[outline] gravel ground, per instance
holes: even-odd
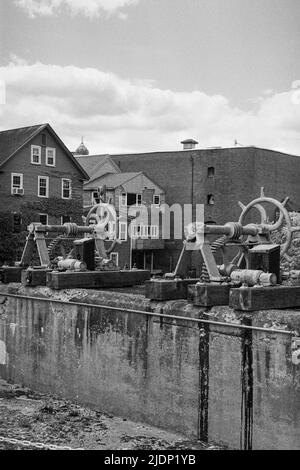
[[[24,445],[1,442],[1,437],[34,443],[40,443],[48,445],[65,446],[74,449],[79,448],[89,450],[207,450],[216,450],[217,446],[188,441],[182,436],[164,431],[154,427],[144,425],[96,411],[62,399],[49,395],[37,393],[19,386],[11,385],[4,381],[0,380],[0,450],[32,450],[36,448],[32,445],[25,447]]]

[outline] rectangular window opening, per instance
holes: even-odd
[[[127,223],[125,222],[120,222],[119,225],[119,239],[122,241],[127,241]]]
[[[39,146],[32,145],[31,148],[31,163],[37,165],[41,165],[41,147]]]
[[[48,215],[46,214],[39,214],[40,223],[44,225],[48,225]]]
[[[207,194],[207,204],[210,205],[214,205],[215,203],[215,199],[213,194],[209,194],[208,196]]]
[[[153,204],[157,206],[161,205],[160,204],[160,199],[161,201],[160,196],[161,195],[154,195],[153,198]]]
[[[208,178],[213,178],[215,175],[215,168],[213,167],[209,167],[207,171],[207,174]]]
[[[49,197],[49,177],[45,177],[39,176],[38,179],[38,197],[47,198]]]
[[[46,151],[46,165],[49,166],[55,167],[56,163],[56,149],[54,148],[47,148]]]
[[[71,199],[72,193],[72,189],[71,180],[67,179],[62,179],[62,198],[65,199]]]
[[[11,176],[11,194],[19,194],[24,193],[23,184],[23,174],[12,173]]]
[[[120,202],[121,206],[127,206],[127,195],[126,193],[122,193],[120,197],[121,203]]]
[[[119,254],[115,252],[112,252],[110,255],[110,259],[113,261],[116,266],[119,266]]]
[[[71,217],[66,215],[62,215],[64,216],[61,216],[61,225],[65,225],[63,224],[67,223],[71,222]]]

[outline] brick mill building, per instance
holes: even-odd
[[[184,151],[155,152],[111,155],[112,161],[117,164],[122,172],[142,171],[157,184],[164,188],[166,204],[171,206],[176,203],[181,205],[190,204],[195,208],[195,204],[204,204],[204,212],[205,222],[221,224],[231,221],[238,220],[241,210],[237,202],[247,203],[259,196],[261,187],[265,188],[265,194],[282,201],[289,196],[288,210],[300,211],[300,158],[295,156],[276,151],[251,146],[247,147],[195,149],[196,141],[183,141]],[[165,248],[162,252],[159,261],[159,267],[165,271],[169,271],[174,268],[182,247],[182,240],[173,240],[171,234],[171,240],[165,240]],[[198,267],[199,263],[191,256],[187,270]]]
[[[0,211],[10,211],[17,214],[22,206],[34,203],[44,205],[53,198],[61,201],[60,212],[63,211],[63,203],[72,203],[77,212],[82,212],[83,190],[83,182],[89,178],[87,174],[49,124],[43,124],[33,126],[4,131],[0,132]],[[46,209],[39,214],[40,223],[61,223],[70,220],[69,210],[56,216],[48,214]]]

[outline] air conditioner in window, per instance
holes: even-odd
[[[17,195],[21,196],[24,195],[24,189],[22,188],[13,188],[13,192],[12,193],[13,195]]]

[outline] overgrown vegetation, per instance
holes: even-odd
[[[35,202],[30,204],[22,205],[19,212],[21,215],[20,226],[16,226],[13,213],[10,211],[4,211],[0,212],[0,265],[6,264],[10,265],[19,260],[21,256],[26,239],[28,225],[33,222],[39,222],[40,218],[39,214],[48,214],[49,217],[54,217],[57,219],[56,223],[60,224],[60,218],[63,216],[70,216],[72,221],[82,225],[82,206],[76,201],[67,201],[53,197],[46,200]]]
[[[72,219],[72,221],[81,224],[82,222],[82,218],[83,208],[81,204],[76,201],[70,200],[65,200],[55,197],[51,197],[51,198],[29,204],[21,208],[21,212],[27,208],[29,210],[33,213],[37,214],[42,213],[48,214],[49,217],[54,217],[59,218],[63,216],[70,216]]]

